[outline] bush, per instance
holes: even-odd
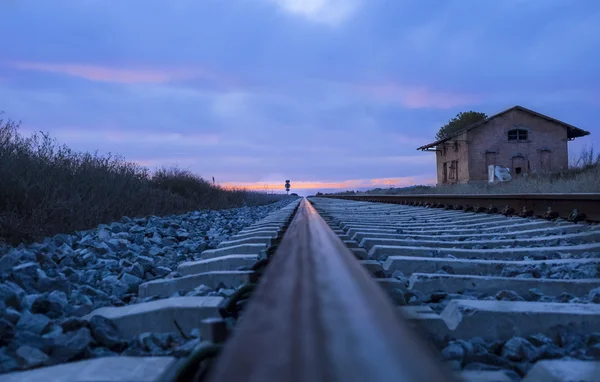
[[[594,168],[600,166],[600,153],[595,153],[593,146],[588,149],[588,148],[584,146],[579,156],[575,161],[574,165],[571,170],[576,170],[574,171],[580,172]]]
[[[0,119],[0,240],[14,244],[41,239],[46,236],[90,228],[102,223],[109,223],[125,216],[170,215],[201,209],[220,209],[263,204],[283,199],[285,195],[270,195],[238,189],[226,190],[213,185],[188,171],[175,168],[162,168],[151,175],[148,169],[110,154],[101,156],[96,153],[78,153],[50,138],[48,134],[38,133],[26,138],[19,134],[19,122]]]

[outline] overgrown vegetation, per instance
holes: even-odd
[[[472,111],[466,112],[461,112],[449,121],[446,125],[442,126],[436,135],[436,140],[440,140],[454,135],[456,133],[471,125],[486,119],[489,117],[485,113]]]
[[[40,133],[25,137],[19,133],[19,123],[0,118],[0,240],[14,244],[36,240],[58,233],[92,228],[101,223],[108,223],[124,217],[177,214],[200,209],[218,209],[270,203],[286,197],[285,195],[252,192],[241,189],[227,190],[214,185],[188,171],[176,167],[160,169],[153,174],[147,169],[117,156],[76,152],[58,143],[46,134]]]

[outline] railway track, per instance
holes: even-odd
[[[186,357],[102,357],[2,375],[0,381],[192,381],[203,375],[205,381],[364,381],[368,380],[439,381],[461,380],[472,381],[600,381],[600,231],[595,224],[567,222],[393,204],[325,198],[313,198],[292,203],[201,255],[201,260],[179,264],[181,277],[155,280],[139,285],[138,296],[150,301],[119,307],[99,308],[83,318],[106,317],[122,335],[138,339],[148,333],[178,332],[197,341]],[[227,292],[228,297],[173,297],[193,290],[201,285]]]
[[[588,375],[575,380],[600,380],[600,364],[586,361],[600,360],[597,336],[600,331],[600,228],[596,225],[523,217],[378,203],[319,198],[312,200],[318,211],[399,304],[409,320],[431,340],[455,369],[510,369],[508,376],[530,380],[564,380],[550,378],[549,374],[559,369]],[[551,361],[569,357],[576,359],[572,361]],[[502,375],[489,378],[501,380]]]
[[[570,194],[414,194],[392,195],[347,195],[323,196],[340,199],[349,200],[378,202],[459,210],[503,214],[509,216],[520,216],[524,217],[535,216],[547,219],[553,219],[560,217],[576,222],[584,220],[596,222],[600,222],[600,194],[594,193],[572,193]]]

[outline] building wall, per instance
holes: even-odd
[[[565,170],[568,166],[567,131],[565,127],[555,123],[519,110],[513,110],[467,132],[469,151],[468,157],[470,181],[487,181],[487,165],[492,164],[504,166],[509,168],[513,177],[518,176],[515,172],[515,167],[521,167],[522,174]],[[515,128],[528,130],[528,139],[524,141],[508,141],[508,131]]]
[[[467,183],[469,179],[469,159],[468,150],[467,135],[466,133],[444,143],[436,148],[437,182],[439,184]],[[444,179],[444,169],[446,168],[447,179]],[[445,163],[447,167],[443,167]],[[455,169],[451,168],[455,165]]]

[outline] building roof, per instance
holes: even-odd
[[[561,125],[567,128],[567,137],[570,139],[585,136],[591,133],[561,121],[517,105],[489,117],[488,118],[470,125],[463,129],[458,131],[450,136],[420,147],[416,150],[423,150],[434,147],[466,132],[484,124],[489,121],[504,114],[514,110],[519,110]]]

